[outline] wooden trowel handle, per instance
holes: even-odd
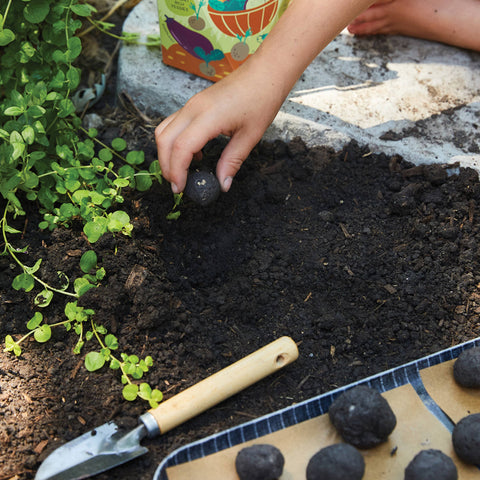
[[[162,403],[156,408],[149,411],[158,424],[161,433],[165,433],[251,385],[294,361],[298,356],[298,350],[294,341],[288,337],[282,337],[220,371],[194,385]]]

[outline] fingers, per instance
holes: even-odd
[[[347,29],[351,34],[359,36],[363,36],[374,35],[383,33],[383,29],[384,25],[382,21],[371,21],[367,22],[362,22],[348,25]]]
[[[392,3],[392,0],[380,0],[367,9],[353,20],[348,26],[347,28],[349,32],[355,35],[369,35],[381,33],[385,27],[387,22],[387,17],[385,14],[385,10],[386,4]]]
[[[243,163],[260,139],[255,136],[251,137],[247,132],[240,131],[233,136],[225,148],[217,164],[216,174],[223,192],[228,192],[231,186],[233,178],[236,175]]]
[[[162,175],[166,180],[170,180],[169,171],[169,160],[171,156],[170,153],[171,151],[170,144],[167,140],[168,136],[164,134],[168,127],[174,120],[178,114],[178,112],[175,112],[164,120],[156,127],[155,132],[155,140],[157,145],[158,159],[162,173]]]
[[[202,120],[197,119],[186,125],[174,114],[159,125],[155,131],[159,159],[163,177],[171,183],[173,193],[180,193],[185,187],[189,166],[192,160],[200,160],[202,155],[201,150],[207,142],[219,134],[215,129],[208,133]],[[240,130],[234,133],[219,159],[216,172],[222,191],[227,192],[230,188],[233,178],[250,152],[259,141],[258,134],[253,135],[249,132]],[[204,133],[199,136],[198,132]]]
[[[187,177],[188,169],[192,159],[201,160],[201,150],[205,144],[210,138],[206,137],[201,133],[199,137],[197,133],[205,131],[197,126],[195,121],[192,122],[176,112],[161,123],[155,130],[155,135],[157,146],[158,156],[163,177],[171,183],[171,188],[174,193],[180,193],[184,189]]]

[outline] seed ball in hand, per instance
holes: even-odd
[[[469,388],[480,388],[480,347],[474,347],[462,352],[454,363],[453,370],[453,374],[456,381],[461,386]]]
[[[362,454],[354,447],[345,443],[338,443],[340,444],[331,445],[322,449],[312,456],[307,466],[306,475],[307,480],[362,480],[365,470],[365,463]]]
[[[190,172],[188,176],[184,192],[190,199],[202,206],[206,206],[214,202],[218,198],[220,191],[220,186],[216,177],[212,172],[200,171]]]
[[[364,385],[360,385],[346,391],[336,398],[330,407],[329,412],[329,417],[332,423],[344,440],[346,442],[360,449],[365,449],[373,447],[385,441],[396,426],[396,417],[388,403],[381,395],[378,391]]]
[[[467,463],[480,466],[480,413],[476,413],[467,416],[461,419],[456,425],[453,430],[452,437],[453,446],[456,453],[460,459]]]
[[[283,455],[279,449],[272,445],[268,444],[258,444],[250,447],[243,448],[237,455],[235,463],[236,469],[240,480],[276,480],[282,475],[285,461]]]
[[[433,449],[428,449],[420,452],[414,457],[405,470],[404,480],[458,480],[458,474],[457,469],[452,459],[441,451]]]

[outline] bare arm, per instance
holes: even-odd
[[[222,134],[231,137],[217,164],[217,176],[224,191],[228,191],[234,176],[247,156],[260,139],[273,120],[294,84],[309,64],[351,20],[368,7],[374,0],[294,0],[259,48],[238,70],[191,98],[184,107],[163,121],[157,128],[155,133],[160,163],[164,177],[172,183],[172,190],[176,193],[183,191],[189,166],[194,155],[198,154],[208,141]]]

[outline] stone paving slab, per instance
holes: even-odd
[[[269,140],[279,139],[287,141],[297,136],[302,137],[308,145],[326,145],[338,149],[352,139],[369,146],[372,151],[397,154],[414,163],[457,163],[480,170],[480,54],[436,43],[399,36],[356,38],[344,31],[314,60],[294,87],[265,136]],[[124,44],[119,53],[118,92],[125,91],[142,111],[155,116],[166,116],[181,108],[192,95],[208,87],[212,82],[162,64],[160,48]],[[143,0],[131,11],[124,24],[124,31],[139,33],[144,41],[147,35],[159,33],[156,0]]]

